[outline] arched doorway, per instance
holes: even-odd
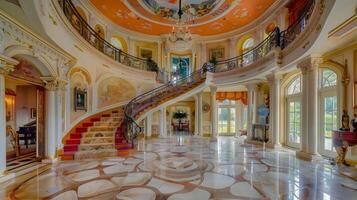
[[[30,61],[29,56],[21,55],[17,55],[12,57],[20,62],[14,67],[14,71],[10,72],[5,81],[5,101],[6,123],[6,144],[7,170],[11,171],[15,171],[35,163],[45,156],[45,95],[44,84],[40,77],[44,76],[40,72],[41,67]]]

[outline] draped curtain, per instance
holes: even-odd
[[[225,100],[234,100],[236,101],[241,100],[244,105],[247,105],[247,92],[217,92],[216,96],[216,100],[222,101]]]

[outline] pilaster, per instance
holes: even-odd
[[[269,75],[268,74],[267,78],[270,88],[269,93],[270,99],[270,103],[269,108],[270,106],[269,127],[269,144],[274,147],[279,146],[280,146],[280,128],[279,130],[281,120],[280,119],[280,83],[282,78],[281,74],[273,73]]]
[[[210,86],[211,102],[211,128],[211,138],[213,138],[217,137],[217,127],[218,123],[217,116],[217,106],[216,95],[217,87],[215,86]]]

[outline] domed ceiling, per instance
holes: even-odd
[[[253,21],[265,12],[276,0],[182,0],[182,7],[185,19],[190,21],[190,30],[192,34],[197,34],[205,36],[219,34],[234,30],[248,24]],[[131,30],[151,35],[159,35],[169,33],[172,29],[172,25],[177,23],[178,4],[179,0],[94,0],[90,0],[93,5],[108,18],[120,26]]]

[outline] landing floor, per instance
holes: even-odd
[[[15,199],[35,199],[39,198],[54,199],[75,199],[79,197],[83,199],[171,199],[193,200],[208,199],[342,199],[356,199],[357,193],[357,182],[350,177],[357,177],[357,170],[351,168],[331,166],[326,162],[312,163],[300,160],[295,158],[294,152],[282,150],[271,150],[256,146],[242,144],[239,139],[228,137],[221,137],[216,141],[212,142],[208,139],[198,138],[187,136],[175,136],[165,139],[142,140],[138,143],[137,150],[127,157],[104,158],[100,160],[61,162],[51,167],[47,166],[18,178],[9,183],[0,185],[0,195],[8,196]]]

